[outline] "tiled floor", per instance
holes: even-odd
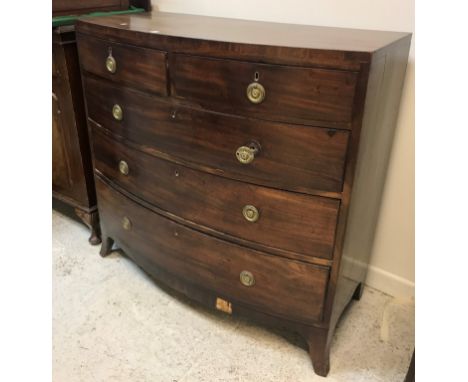
[[[414,343],[414,302],[398,300],[367,287],[360,302],[352,303],[336,332],[331,349],[331,372],[325,380],[315,375],[306,351],[296,345],[301,343],[296,336],[286,333],[268,331],[249,322],[203,309],[188,301],[177,298],[162,289],[130,261],[117,252],[104,259],[98,256],[99,247],[90,246],[87,241],[89,234],[83,225],[57,212],[53,212],[53,331],[53,373],[55,382],[106,382],[123,381],[128,382],[267,381],[293,382],[326,380],[330,382],[377,381],[402,382],[409,364]]]

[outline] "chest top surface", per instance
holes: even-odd
[[[103,17],[83,18],[83,22],[89,25],[155,35],[235,43],[323,50],[329,50],[371,53],[409,35],[409,33],[327,27],[257,21],[160,12],[152,12],[152,13]]]

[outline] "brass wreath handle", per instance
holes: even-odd
[[[259,104],[264,101],[266,94],[265,88],[259,83],[258,82],[254,82],[250,84],[249,84],[246,91],[249,101],[255,104]]]
[[[109,72],[113,74],[116,72],[117,68],[117,64],[115,58],[111,55],[109,55],[106,60],[105,64],[108,71]]]
[[[243,146],[240,146],[236,151],[236,156],[239,162],[243,164],[248,164],[252,162],[255,158],[256,154],[260,152],[261,147],[260,147],[259,143],[253,141],[248,144]]]
[[[255,284],[255,280],[254,275],[250,272],[245,270],[240,272],[240,282],[245,286],[250,287],[254,285]]]
[[[131,230],[132,226],[132,224],[129,218],[125,216],[122,219],[121,224],[122,222],[122,227],[126,230]]]
[[[120,121],[123,119],[123,111],[120,105],[116,104],[115,104],[112,109],[112,114],[115,120]]]
[[[260,215],[258,210],[255,206],[251,205],[245,205],[243,208],[242,212],[245,219],[250,222],[254,223],[255,222],[259,219]]]
[[[121,160],[119,163],[119,169],[120,173],[124,175],[128,175],[129,173],[129,167],[126,161]]]

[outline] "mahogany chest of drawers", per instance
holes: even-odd
[[[359,299],[366,273],[404,79],[411,35],[406,33],[353,30],[257,22],[164,13],[84,19],[77,24],[79,53],[86,101],[103,242],[100,254],[107,255],[115,242],[132,259],[155,278],[197,301],[230,314],[245,314],[269,325],[285,325],[305,337],[316,374],[327,375],[329,368],[329,345],[338,319],[351,298]]]

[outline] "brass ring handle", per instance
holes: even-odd
[[[250,272],[245,270],[240,272],[240,282],[245,286],[250,287],[254,285],[255,285],[255,280],[254,275]]]
[[[251,142],[250,144],[239,147],[236,151],[236,156],[239,162],[243,164],[248,164],[252,162],[255,158],[256,154],[258,154],[260,150],[260,145],[256,142]]]
[[[115,120],[120,121],[123,119],[123,111],[120,105],[116,104],[115,104],[112,109],[112,114]]]
[[[128,175],[129,173],[129,167],[126,161],[121,160],[119,163],[119,169],[120,173],[124,175]]]
[[[258,220],[260,216],[258,209],[255,206],[251,205],[245,205],[243,208],[242,212],[245,219],[250,222],[254,223],[254,222],[258,221]]]
[[[116,72],[117,68],[117,64],[115,58],[111,55],[109,55],[106,60],[105,64],[108,71],[109,72],[113,74]]]
[[[254,82],[250,84],[249,84],[246,91],[247,97],[249,101],[255,104],[259,104],[263,102],[265,98],[266,94],[265,88],[259,83],[258,82]]]
[[[122,226],[126,231],[131,230],[132,226],[132,224],[129,218],[125,216],[124,218],[123,216],[121,223],[122,221]]]

